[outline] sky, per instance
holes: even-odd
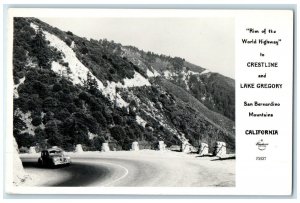
[[[234,78],[234,22],[233,18],[102,18],[75,18],[39,18],[43,21],[53,26],[65,31],[71,31],[78,36],[95,39],[105,39],[112,40],[123,45],[131,45],[136,47],[145,51],[150,51],[159,54],[169,55],[173,57],[177,56],[185,59],[185,60],[214,72],[217,72],[229,77]]]

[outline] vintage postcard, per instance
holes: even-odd
[[[134,9],[12,9],[8,10],[7,89],[7,126],[5,154],[5,191],[14,194],[157,194],[226,195],[290,195],[292,189],[293,40],[293,10],[234,10]]]

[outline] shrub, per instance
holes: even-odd
[[[95,149],[100,151],[102,146],[102,143],[106,142],[105,141],[105,140],[102,136],[100,137],[101,136],[93,138],[93,144]]]
[[[67,31],[66,34],[73,36],[73,33],[71,31]]]
[[[122,125],[123,124],[123,120],[122,117],[117,114],[116,113],[113,117],[114,123],[117,125]]]
[[[31,123],[35,126],[39,126],[42,122],[42,121],[41,117],[37,116],[35,116],[32,120],[32,122]]]
[[[21,133],[23,134],[19,134],[15,135],[16,143],[17,141],[18,146],[24,146],[29,147],[35,145],[35,140],[33,136],[27,133]]]
[[[52,91],[57,92],[61,90],[62,90],[62,86],[59,84],[57,83],[53,85]]]
[[[92,115],[97,121],[101,127],[105,128],[107,126],[107,122],[106,119],[100,111],[96,111],[92,113]]]
[[[72,42],[72,40],[68,38],[64,38],[66,39],[64,40],[67,45],[70,46],[71,46]]]
[[[116,125],[116,126],[110,129],[111,134],[113,138],[117,140],[119,143],[119,141],[123,141],[124,138],[126,134],[125,133],[124,129],[120,126]]]
[[[82,54],[87,54],[88,53],[88,49],[85,47],[84,47],[80,50]]]

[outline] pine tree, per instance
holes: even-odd
[[[84,85],[89,92],[93,94],[97,91],[98,87],[98,84],[95,78],[92,78],[92,76],[89,71],[87,74],[87,79]]]
[[[49,49],[43,32],[40,26],[36,32],[36,34],[33,39],[32,42],[31,47],[32,45],[32,51],[37,58],[38,60],[38,65],[42,68],[49,68],[50,64],[49,63],[50,59],[49,61]]]

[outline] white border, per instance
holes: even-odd
[[[188,17],[186,18],[195,17],[231,17],[253,15],[253,11],[241,10],[201,10],[201,12],[194,10],[177,10],[173,9],[169,10],[150,10],[146,9],[138,10],[128,10],[116,9],[103,10],[89,9],[88,12],[82,12],[82,9],[65,10],[61,9],[54,12],[52,9],[14,9],[9,11],[9,35],[7,36],[12,36],[12,16],[35,17],[73,17],[80,12],[80,17],[142,17]],[[254,189],[249,191],[249,188],[238,188],[238,185],[232,188],[230,187],[226,188],[198,187],[193,188],[191,187],[176,187],[178,188],[161,187],[149,188],[145,187],[125,188],[117,187],[93,188],[89,187],[83,188],[68,188],[64,187],[63,190],[58,187],[45,187],[41,188],[33,187],[13,187],[9,180],[13,180],[11,176],[6,176],[6,191],[21,194],[156,194],[160,194],[205,195],[251,195],[264,194],[263,191],[259,192]],[[12,164],[11,160],[12,146],[12,140],[7,139],[5,157],[6,155],[6,171],[10,171]],[[13,93],[12,74],[7,74],[7,86],[11,88],[7,93],[7,104],[12,104]],[[12,70],[12,53],[12,38],[10,37],[8,43],[9,47],[8,52],[8,62],[10,66],[7,70]],[[7,120],[8,124],[7,129],[7,135],[12,134],[12,115],[7,115],[10,116]],[[259,15],[264,16],[266,12],[271,13],[279,11],[262,11],[265,13],[259,12],[255,13],[255,16]],[[13,112],[12,105],[8,105],[7,112]],[[282,193],[278,192],[276,194],[270,193],[272,195],[286,195],[286,192]]]

